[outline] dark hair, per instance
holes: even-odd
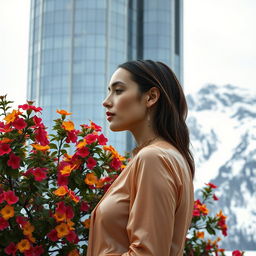
[[[147,92],[150,88],[155,87],[159,88],[160,92],[160,96],[157,103],[156,109],[156,113],[153,119],[155,126],[154,128],[158,135],[160,135],[173,145],[183,156],[187,160],[193,177],[195,172],[194,161],[192,154],[189,148],[190,141],[188,128],[185,122],[187,115],[188,108],[183,90],[173,71],[165,64],[161,62],[149,60],[139,60],[135,61],[128,61],[118,66],[130,72],[132,80],[138,84],[140,92],[143,93]]]

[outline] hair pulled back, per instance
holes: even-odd
[[[185,122],[187,115],[188,108],[183,90],[173,71],[165,64],[161,62],[149,60],[139,60],[135,61],[128,61],[118,66],[130,72],[132,80],[138,84],[140,93],[146,93],[150,88],[155,87],[159,88],[160,96],[157,103],[156,110],[153,120],[154,128],[156,133],[164,138],[169,142],[181,153],[188,163],[193,177],[194,177],[194,160],[191,152],[189,148],[190,143],[188,127]]]

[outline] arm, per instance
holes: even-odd
[[[130,242],[129,251],[121,255],[123,256],[169,256],[172,241],[175,213],[178,197],[178,189],[174,179],[173,168],[168,160],[158,154],[154,150],[150,149],[143,152],[138,158],[135,168],[135,172],[131,197],[131,202],[129,218],[127,227],[127,231]]]

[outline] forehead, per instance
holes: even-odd
[[[131,76],[130,72],[122,68],[118,68],[113,74],[110,80],[109,84],[110,86],[118,81],[119,82],[121,82],[125,84],[132,82],[131,77]]]

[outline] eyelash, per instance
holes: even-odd
[[[120,94],[124,91],[120,89],[119,89],[117,89],[115,90],[116,94]]]

